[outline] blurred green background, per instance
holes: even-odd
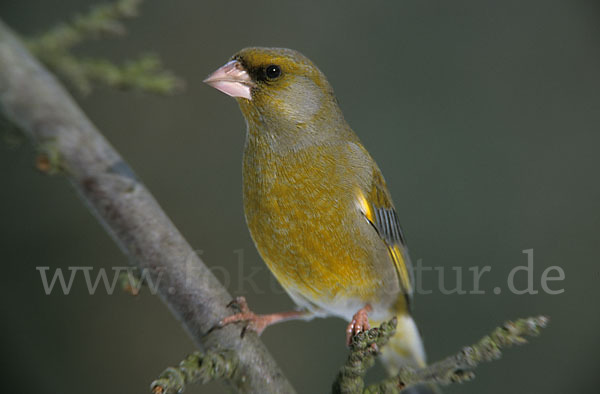
[[[229,291],[246,296],[257,313],[291,309],[291,301],[277,286],[255,251],[244,222],[241,197],[241,159],[245,125],[234,100],[202,84],[202,79],[240,48],[251,45],[290,47],[302,51],[322,69],[334,87],[347,119],[380,165],[392,191],[414,260],[422,259],[424,266],[447,266],[447,287],[455,281],[451,267],[492,266],[480,284],[486,295],[443,295],[439,291],[416,297],[415,312],[431,360],[439,359],[474,341],[505,320],[539,314],[551,315],[551,326],[528,346],[507,351],[501,361],[479,367],[475,382],[444,389],[448,393],[597,393],[600,382],[599,244],[600,48],[600,4],[596,1],[466,1],[282,2],[146,1],[140,18],[128,22],[128,36],[88,43],[78,53],[122,60],[147,51],[159,52],[167,66],[188,82],[186,92],[168,99],[101,88],[87,98],[77,96],[80,105],[137,172],[186,237],[221,279],[230,276]],[[89,294],[80,276],[68,297],[57,291],[46,297],[36,266],[66,269],[70,266],[114,267],[128,265],[123,256],[62,177],[47,177],[33,170],[34,153],[28,142],[14,143],[15,136],[4,132],[6,143],[0,143],[0,236],[2,271],[0,276],[2,384],[4,392],[33,393],[145,393],[150,382],[167,366],[177,364],[194,346],[159,298],[144,292],[141,296]],[[346,355],[342,333],[345,323],[337,318],[281,324],[267,330],[262,338],[300,393],[326,392]],[[0,3],[1,18],[23,36],[38,33],[97,2],[88,0],[5,0]],[[561,266],[567,278],[550,286],[565,289],[561,295],[513,295],[506,291],[506,278],[513,267],[527,263],[522,249],[535,249],[535,286],[539,291],[541,274],[548,266]],[[256,289],[239,281],[237,250],[243,249],[246,275],[256,269]],[[191,386],[188,393],[223,392],[223,385]],[[437,276],[426,274],[425,287],[436,288]],[[470,276],[464,276],[465,289],[472,283]],[[499,296],[492,293],[497,285],[504,290]]]

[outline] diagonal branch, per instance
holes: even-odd
[[[158,288],[161,297],[200,347],[207,350],[217,348],[236,354],[236,368],[229,381],[240,391],[256,393],[290,393],[293,389],[256,335],[250,334],[241,339],[239,327],[229,327],[206,334],[222,317],[229,314],[226,307],[231,297],[191,248],[149,192],[115,150],[98,131],[65,90],[30,54],[10,30],[0,20],[0,114],[23,130],[41,152],[38,161],[38,167],[50,173],[59,172],[66,176],[85,202],[123,251],[140,270],[146,271]]]
[[[456,354],[441,360],[423,368],[414,369],[410,368],[403,368],[395,377],[389,378],[379,383],[368,387],[364,393],[371,393],[392,392],[393,389],[400,390],[420,384],[430,384],[435,383],[443,385],[472,380],[475,375],[473,371],[479,364],[499,359],[502,354],[502,349],[527,343],[525,336],[539,336],[540,329],[546,327],[549,320],[545,315],[506,322],[503,326],[497,328],[489,335],[484,337],[474,345],[466,347]]]

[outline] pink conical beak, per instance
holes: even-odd
[[[235,60],[232,60],[221,67],[208,76],[203,82],[232,97],[239,97],[251,100],[251,88],[255,86],[247,72],[239,61]]]

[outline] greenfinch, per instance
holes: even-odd
[[[299,308],[295,311],[258,316],[250,311],[243,299],[237,299],[242,312],[221,320],[221,325],[244,320],[259,334],[265,327],[276,322],[297,318],[308,319],[317,316],[338,316],[348,321],[347,338],[373,325],[397,317],[398,329],[388,345],[382,351],[383,361],[390,374],[396,373],[401,365],[425,366],[425,353],[418,329],[410,313],[413,284],[411,265],[405,240],[393,202],[380,169],[345,120],[332,89],[325,76],[310,60],[298,52],[290,49],[253,47],[241,50],[205,80],[207,84],[235,98],[247,123],[247,129],[243,160],[243,192],[245,216],[250,233],[258,251],[268,267]]]

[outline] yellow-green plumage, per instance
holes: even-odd
[[[399,333],[390,347],[396,355],[386,355],[390,372],[401,363],[424,364],[424,357],[418,332],[409,314],[409,300],[412,289],[409,260],[390,195],[380,170],[344,119],[331,88],[325,77],[312,62],[297,52],[288,49],[246,48],[231,58],[239,62],[252,78],[251,99],[239,97],[237,99],[248,126],[243,162],[244,211],[250,232],[259,252],[272,272],[298,305],[318,315],[336,315],[349,320],[356,311],[368,304],[372,306],[371,319],[378,322],[398,315],[400,321]],[[264,70],[271,65],[277,65],[281,72],[275,79],[267,77]]]
[[[357,204],[357,194],[368,188],[372,177],[359,161],[362,149],[354,142],[304,147],[297,151],[275,152],[258,137],[249,135],[244,157],[244,206],[248,225],[256,245],[268,266],[281,283],[297,299],[301,297],[328,314],[335,313],[348,318],[368,302],[375,306],[381,304],[383,308],[375,308],[375,312],[391,310],[392,304],[403,297],[398,284],[398,278],[386,247],[362,215]]]

